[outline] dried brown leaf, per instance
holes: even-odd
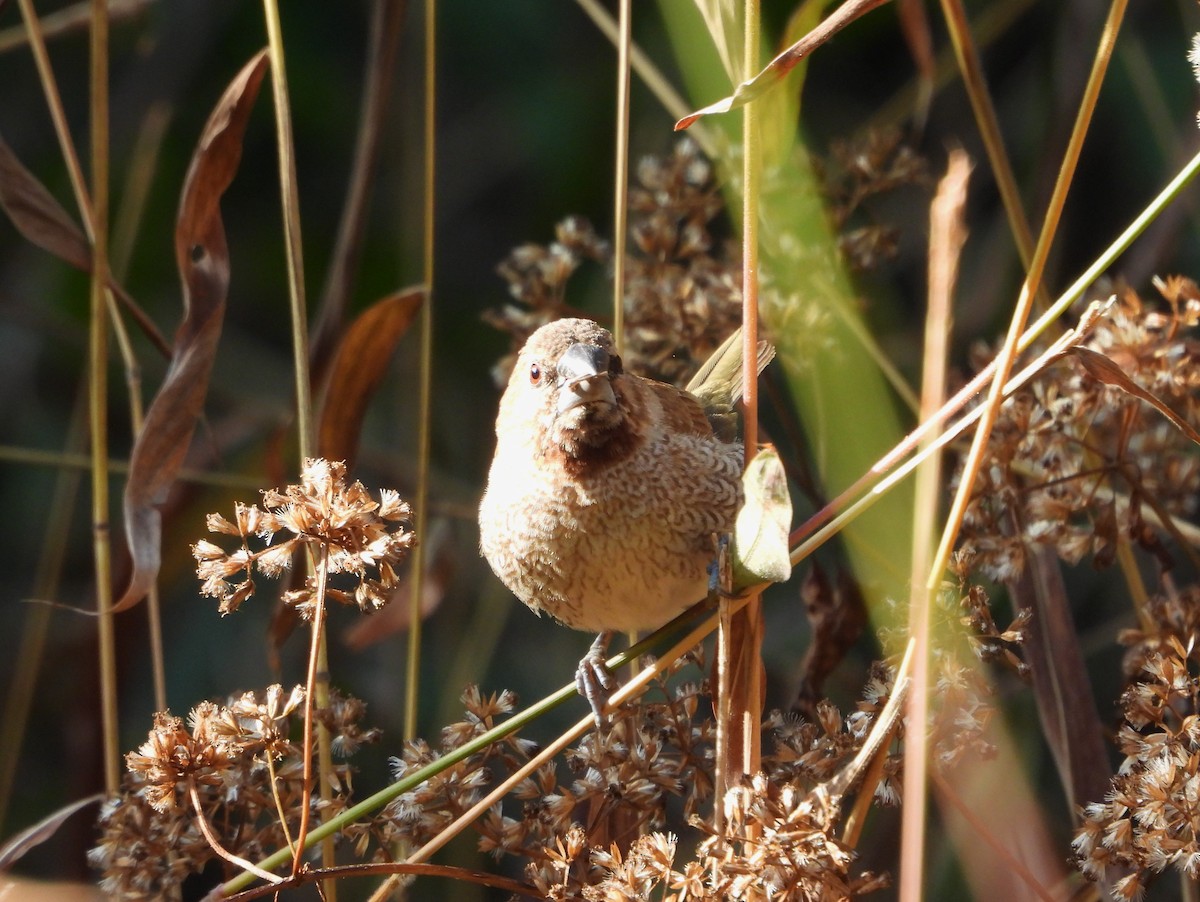
[[[384,376],[395,346],[411,325],[424,298],[424,288],[405,289],[380,300],[363,311],[345,332],[335,354],[330,370],[321,411],[318,440],[319,455],[329,460],[343,460],[351,467],[357,454],[362,422],[368,402]]]
[[[228,250],[218,202],[237,172],[247,122],[267,66],[266,50],[259,52],[233,80],[211,114],[195,151],[184,185],[175,234],[176,259],[183,279],[185,316],[175,338],[175,351],[169,371],[149,410],[134,447],[124,498],[126,532],[132,560],[130,585],[113,611],[129,609],[144,597],[157,575],[160,563],[161,517],[159,510],[184,459],[204,403],[223,318],[230,273]]]
[[[675,131],[686,129],[698,119],[706,115],[724,113],[740,107],[762,95],[781,80],[802,60],[851,22],[886,2],[888,0],[847,0],[815,28],[778,55],[754,77],[738,85],[733,94],[682,118],[675,125]]]
[[[1103,723],[1099,714],[1061,574],[1061,566],[1051,549],[1029,548],[1029,564],[1018,579],[1007,584],[1013,599],[1021,609],[1032,609],[1028,638],[1024,648],[1032,679],[1034,695],[1045,738],[1058,769],[1061,783],[1072,807],[1103,797],[1108,788],[1111,772],[1108,762]]]
[[[82,809],[103,800],[104,796],[97,794],[73,802],[55,811],[40,821],[4,841],[0,846],[0,872],[6,871],[30,850],[51,838],[67,819]],[[4,897],[4,893],[0,891],[0,898]]]
[[[33,244],[54,255],[76,268],[86,271],[90,270],[92,258],[90,244],[82,231],[68,213],[32,173],[21,164],[7,143],[0,136],[0,204],[20,233]]]
[[[92,256],[90,243],[80,228],[54,197],[18,159],[4,140],[0,136],[0,208],[6,212],[17,229],[27,240],[79,270],[91,272]],[[132,297],[110,277],[107,284],[150,340],[166,357],[170,357],[169,345],[153,323]]]
[[[1099,381],[1119,388],[1154,407],[1193,442],[1200,444],[1200,434],[1185,420],[1181,417],[1156,395],[1139,385],[1109,357],[1089,348],[1078,346],[1071,349],[1070,353],[1078,359],[1088,374]]]

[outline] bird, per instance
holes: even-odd
[[[741,393],[741,340],[737,332],[705,363],[687,390],[625,371],[610,332],[589,319],[569,318],[552,321],[531,334],[520,352],[498,407],[495,450],[479,512],[481,552],[499,579],[527,606],[571,628],[599,633],[577,670],[576,683],[601,724],[606,697],[618,684],[604,666],[604,654],[614,633],[655,629],[709,594],[718,542],[732,530],[742,499],[742,446],[733,434],[731,412]],[[759,372],[774,353],[764,342],[759,349]]]

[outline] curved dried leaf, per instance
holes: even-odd
[[[423,287],[404,289],[380,300],[363,311],[344,333],[331,365],[322,407],[318,440],[319,455],[329,460],[343,460],[352,466],[357,453],[362,423],[367,405],[386,372],[389,361],[397,343],[412,323],[426,294]]]
[[[21,164],[7,143],[0,136],[0,204],[18,230],[28,241],[77,268],[86,271],[91,269],[92,254],[90,244],[82,231],[68,213],[32,173]]]
[[[27,240],[79,270],[90,272],[92,268],[92,255],[90,243],[70,215],[30,171],[24,167],[4,140],[0,136],[0,208],[6,212],[16,228]],[[108,285],[152,343],[166,357],[170,358],[170,347],[157,328],[136,302],[110,275]]]
[[[97,794],[73,802],[57,810],[38,822],[4,841],[0,846],[0,872],[7,870],[29,851],[52,837],[67,819],[82,809],[103,800],[103,794]],[[0,899],[5,895],[0,892]]]
[[[888,0],[845,0],[845,2],[815,28],[778,55],[754,77],[738,85],[733,94],[684,117],[675,124],[675,131],[686,129],[702,116],[727,112],[740,107],[763,94],[781,80],[802,60],[851,22],[886,2]]]
[[[153,402],[134,447],[124,498],[126,532],[133,566],[129,587],[113,611],[130,608],[144,597],[156,577],[160,563],[161,519],[159,510],[184,459],[204,403],[223,318],[230,273],[228,252],[219,206],[221,196],[232,181],[239,164],[246,125],[267,65],[266,50],[256,55],[233,80],[210,116],[192,159],[184,185],[175,232],[175,252],[183,283],[185,317],[176,335],[174,357],[163,384]]]
[[[1190,424],[1167,405],[1161,398],[1139,385],[1109,357],[1092,349],[1076,345],[1068,352],[1077,358],[1089,375],[1101,382],[1121,389],[1155,408],[1193,442],[1200,444],[1200,435]]]

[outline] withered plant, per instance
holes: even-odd
[[[1176,103],[1200,57],[1197,7],[943,2],[937,8],[859,0],[768,9],[728,2],[542,4],[531,18],[512,5],[370,3],[361,110],[342,102],[347,10],[158,5],[115,1],[51,11],[0,2],[0,243],[9,444],[10,559],[39,559],[0,739],[0,817],[8,816],[4,866],[51,840],[56,899],[467,898],[690,902],[723,900],[1200,898],[1200,290],[1186,274],[1200,266],[1190,212],[1175,201],[1200,169]],[[773,343],[778,357],[744,392],[739,425],[748,449],[745,515],[718,563],[719,592],[608,663],[623,678],[599,727],[566,678],[583,640],[517,608],[479,561],[475,514],[497,398],[519,346],[543,323],[583,315],[614,329],[627,370],[682,386],[736,328]],[[597,98],[556,106],[616,59],[616,142],[594,152]],[[103,788],[94,829],[70,847],[66,808],[21,834],[58,801]],[[90,472],[90,548],[71,535],[78,468]],[[31,477],[69,431],[52,495]],[[305,255],[328,244],[320,294],[306,290]],[[129,390],[127,412],[110,405],[118,355]],[[63,361],[85,357],[75,413]],[[340,215],[326,206],[343,168],[350,172]],[[532,146],[541,148],[526,182],[512,173]],[[916,75],[893,97],[898,59]],[[87,287],[62,278],[61,261],[85,273]],[[612,183],[611,217],[592,189]],[[0,897],[30,888],[0,876]],[[770,443],[778,469],[753,455]]]

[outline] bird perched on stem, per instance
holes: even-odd
[[[609,331],[585,319],[561,319],[537,329],[522,348],[500,403],[496,426],[497,445],[480,511],[481,551],[497,575],[526,605],[571,627],[600,633],[580,665],[576,681],[599,718],[605,696],[616,684],[604,666],[604,653],[613,632],[655,629],[707,594],[719,536],[731,532],[742,497],[742,446],[734,440],[733,405],[741,394],[741,339],[736,333],[708,360],[687,390],[625,372]],[[764,343],[758,351],[760,372],[774,351]]]

